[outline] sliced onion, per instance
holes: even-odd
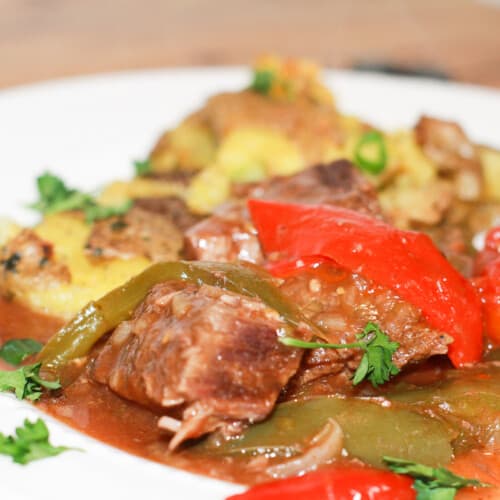
[[[163,416],[159,419],[158,423],[158,427],[164,430],[170,431],[174,433],[178,432],[182,425],[182,421],[173,418],[168,416]]]
[[[266,469],[266,473],[274,478],[280,478],[295,475],[313,470],[319,466],[332,460],[339,457],[342,451],[343,445],[343,432],[336,420],[330,418],[321,430],[311,441],[311,446],[302,454],[298,457],[291,459],[276,465],[271,466]]]

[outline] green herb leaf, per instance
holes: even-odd
[[[131,200],[126,200],[122,205],[114,206],[107,206],[95,205],[85,208],[85,219],[87,223],[91,223],[97,220],[108,218],[114,216],[123,215],[129,211],[133,204]]]
[[[39,194],[39,201],[29,206],[45,214],[50,214],[67,211],[76,210],[80,210],[84,212],[86,222],[89,223],[116,215],[122,215],[128,211],[132,205],[132,201],[129,200],[118,206],[102,206],[98,204],[94,198],[90,195],[67,187],[61,179],[49,173],[45,173],[37,179],[37,183]]]
[[[152,167],[151,163],[149,159],[147,159],[143,161],[134,161],[134,165],[136,176],[144,176],[152,171]]]
[[[84,210],[84,211],[88,208],[93,206],[94,202],[92,197],[86,194],[79,192],[75,191],[66,198],[53,203],[45,209],[44,214],[50,214],[67,211],[78,210]]]
[[[358,342],[347,344],[334,344],[318,342],[308,342],[289,337],[279,337],[278,340],[287,346],[294,347],[312,349],[320,348],[343,349],[359,348],[365,351],[360,363],[353,377],[353,385],[357,385],[362,381],[367,379],[376,387],[388,381],[393,376],[399,373],[399,370],[392,360],[393,355],[399,347],[399,343],[391,341],[389,337],[375,323],[369,322],[365,327],[362,333],[357,335]]]
[[[30,355],[40,352],[43,345],[35,340],[27,338],[28,339],[13,339],[6,342],[0,349],[0,358],[13,365],[18,365]]]
[[[357,335],[358,339],[365,343],[365,352],[360,364],[353,377],[353,384],[356,385],[366,378],[376,387],[388,381],[393,376],[399,373],[399,370],[392,360],[392,357],[399,347],[399,343],[391,341],[389,337],[383,332],[377,324],[369,322],[366,326],[361,334]]]
[[[250,87],[250,90],[260,93],[265,95],[269,93],[270,90],[275,79],[275,75],[272,71],[266,70],[255,71],[253,81]]]
[[[402,459],[385,456],[383,460],[393,472],[408,475],[416,479],[413,486],[417,493],[417,500],[453,500],[457,491],[462,488],[470,486],[475,487],[490,487],[491,485],[482,482],[475,479],[470,479],[459,476],[444,468],[435,468]]]
[[[19,400],[28,399],[32,401],[38,400],[42,393],[43,389],[55,390],[60,388],[62,384],[57,380],[53,381],[49,381],[41,378],[39,374],[41,363],[38,363],[30,365],[24,366],[16,370],[8,371],[0,370],[0,392],[13,392]]]
[[[13,461],[23,465],[35,460],[58,455],[63,452],[72,449],[64,446],[54,447],[49,441],[49,432],[47,427],[43,420],[39,419],[32,423],[26,418],[22,427],[17,427],[14,436],[6,436],[0,432],[0,453],[12,457]]]
[[[376,131],[368,131],[359,140],[354,151],[354,160],[357,166],[362,170],[370,174],[379,174],[385,169],[387,162],[387,151],[383,135]],[[375,148],[375,158],[371,153],[371,148]]]
[[[350,348],[363,348],[365,344],[359,342],[348,344],[337,344],[318,342],[310,342],[290,337],[279,337],[278,340],[283,344],[292,347],[312,349],[321,348],[341,349]]]
[[[63,181],[57,177],[47,172],[37,178],[37,185],[40,198],[39,201],[31,205],[31,207],[44,213],[53,205],[58,203],[70,197],[75,191],[67,188]]]

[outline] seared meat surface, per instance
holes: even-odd
[[[100,220],[94,223],[86,248],[86,253],[91,257],[104,259],[117,258],[126,259],[141,256],[157,261],[177,260],[183,245],[182,233],[170,219],[159,213],[144,209],[139,206],[134,206],[129,212],[122,216],[118,216]]]
[[[13,290],[25,290],[33,287],[42,289],[56,287],[62,284],[70,282],[71,278],[70,272],[66,265],[56,262],[51,244],[43,240],[33,231],[29,229],[24,229],[7,243],[4,247],[0,248],[0,293],[5,296],[10,296]]]
[[[263,263],[263,256],[258,239],[256,230],[251,222],[244,202],[234,202],[222,206],[212,215],[187,230],[185,236],[186,251],[188,258],[195,260],[207,260],[215,262],[231,262],[240,260],[259,264]]]
[[[142,404],[169,409],[169,415],[181,415],[181,422],[167,415],[160,420],[160,425],[176,433],[170,445],[173,449],[186,439],[197,437],[218,428],[230,433],[240,429],[242,423],[259,421],[266,417],[273,408],[278,395],[289,379],[297,371],[303,352],[284,346],[277,341],[277,334],[286,326],[277,313],[258,300],[209,286],[199,287],[176,282],[167,282],[154,287],[129,321],[123,323],[115,330],[95,361],[92,376],[98,381],[106,384],[119,395]]]
[[[168,196],[166,197],[144,198],[139,198],[134,200],[134,206],[138,207],[147,211],[164,216],[172,222],[179,230],[183,232],[203,218],[190,212],[185,202],[181,198],[174,196]]]
[[[359,172],[355,166],[347,160],[338,160],[328,164],[323,164],[312,167],[293,176],[287,177],[279,177],[271,179],[254,188],[248,198],[259,198],[285,202],[311,204],[327,204],[339,206],[373,216],[381,216],[381,211],[374,188]]]
[[[416,139],[428,157],[435,162],[441,174],[452,177],[454,181],[456,194],[460,200],[467,201],[477,200],[481,194],[482,186],[482,174],[481,163],[477,149],[467,136],[464,131],[457,123],[445,121],[424,116],[420,119],[415,128]]]
[[[360,333],[368,322],[375,322],[392,340],[401,344],[393,358],[394,363],[400,368],[409,363],[417,362],[437,354],[446,354],[448,344],[452,341],[449,336],[430,327],[419,309],[407,303],[390,290],[375,284],[357,274],[353,274],[330,264],[324,264],[321,273],[306,271],[286,279],[281,287],[281,291],[311,319],[326,332],[326,340],[331,343],[350,343],[356,341],[356,334]],[[303,386],[322,377],[334,375],[327,386],[327,393],[342,391],[358,366],[363,353],[358,349],[347,349],[337,350],[321,348],[307,351],[299,371],[291,383],[288,392],[304,390]]]
[[[259,198],[278,201],[312,204],[332,204],[376,216],[382,216],[375,190],[359,173],[353,165],[346,160],[339,160],[326,165],[318,165],[290,177],[277,177],[254,187],[248,194],[248,198]],[[257,264],[263,262],[263,256],[260,250],[257,234],[250,221],[244,201],[222,206],[211,216],[189,229],[186,234],[186,244],[189,257],[198,260],[223,261],[246,260]]]
[[[283,134],[298,144],[307,164],[312,164],[324,155],[326,145],[332,143],[341,144],[344,139],[344,133],[340,125],[338,114],[329,106],[312,106],[308,103],[300,100],[293,102],[280,102],[251,91],[219,94],[209,99],[205,107],[192,118],[208,126],[214,135],[219,141],[233,131],[247,127],[264,127]]]

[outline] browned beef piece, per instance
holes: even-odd
[[[134,201],[134,205],[150,212],[164,216],[171,220],[177,228],[178,228],[183,232],[190,227],[200,221],[203,218],[190,212],[185,202],[181,198],[174,196],[166,196],[168,197],[152,198],[139,198]]]
[[[456,123],[424,116],[420,119],[415,128],[416,139],[421,146],[424,152],[431,160],[435,162],[440,172],[453,178],[455,182],[455,190],[460,200],[467,201],[477,200],[481,194],[482,186],[482,172],[480,158],[476,147],[469,139],[462,128]]]
[[[471,238],[470,232],[465,224],[459,225],[454,225],[446,221],[442,224],[429,228],[424,228],[423,231],[430,236],[435,244],[453,266],[464,276],[468,278],[472,277],[475,258],[475,253],[470,242]]]
[[[303,313],[326,331],[326,341],[333,343],[348,343],[356,341],[355,335],[362,331],[368,322],[375,322],[393,340],[401,344],[393,358],[395,364],[400,368],[409,363],[415,363],[436,354],[445,354],[451,338],[443,333],[432,328],[428,325],[420,310],[401,299],[395,293],[360,276],[331,265],[326,272],[318,273],[306,271],[286,279],[280,289],[290,300],[301,308]],[[330,377],[322,389],[329,394],[352,386],[349,380],[358,366],[363,353],[358,349],[316,349],[307,352],[303,360],[300,370],[291,382],[287,392],[291,394],[303,391],[305,386],[313,381]]]
[[[185,247],[187,257],[194,260],[203,260],[219,262],[247,261],[259,264],[263,262],[263,257],[256,230],[251,222],[247,211],[245,202],[236,202],[226,204],[218,208],[215,213],[187,230],[185,234]]]
[[[103,259],[116,258],[125,259],[143,256],[155,261],[177,260],[183,246],[183,235],[170,219],[161,214],[146,210],[135,205],[130,211],[123,216],[118,216],[100,220],[94,223],[87,243],[86,252],[90,257]]]
[[[285,326],[276,312],[268,308],[261,301],[209,286],[198,287],[177,282],[167,282],[154,287],[131,320],[123,323],[114,331],[95,361],[92,376],[98,381],[106,384],[119,395],[142,404],[164,408],[166,415],[158,421],[161,427],[174,431],[175,435],[170,444],[173,449],[186,439],[197,437],[220,427],[226,432],[237,431],[242,423],[259,421],[266,417],[273,408],[280,391],[297,369],[302,355],[301,350],[285,347],[277,341],[277,332]],[[173,418],[176,413],[182,415],[180,420]]]
[[[381,209],[378,202],[377,195],[372,185],[362,176],[354,165],[347,160],[340,160],[324,165],[317,165],[290,177],[276,177],[256,186],[248,198],[259,198],[293,203],[316,204],[327,204],[339,206],[369,215],[376,216],[381,216]]]
[[[247,197],[295,203],[318,204],[332,204],[380,217],[381,213],[375,190],[360,174],[354,166],[346,160],[339,160],[326,165],[319,165],[289,177],[277,177],[254,187]],[[213,215],[190,228],[186,234],[186,246],[189,257],[198,260],[223,261],[245,260],[256,263],[263,263],[263,258],[255,229],[249,220],[245,202],[241,201],[220,207]]]
[[[43,240],[33,231],[29,229],[24,229],[7,243],[4,247],[0,248],[0,293],[5,296],[12,296],[17,291],[27,290],[33,287],[42,289],[60,286],[71,281],[71,275],[67,266],[56,261],[54,256],[52,244]]]

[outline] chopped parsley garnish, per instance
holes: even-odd
[[[121,205],[117,206],[105,206],[99,205],[95,199],[90,195],[73,189],[69,189],[61,179],[49,173],[46,173],[37,178],[37,183],[40,200],[30,206],[44,214],[51,214],[65,211],[80,210],[85,214],[85,219],[87,223],[91,223],[97,220],[108,218],[112,216],[125,214],[132,207],[132,202],[129,200]]]
[[[123,215],[128,212],[131,208],[133,204],[131,200],[126,200],[123,204],[115,206],[107,206],[97,205],[89,206],[85,211],[86,222],[90,223],[96,220],[104,219],[109,217]]]
[[[28,339],[13,339],[6,342],[0,349],[0,358],[12,365],[18,365],[28,357],[39,352],[44,345],[35,340],[27,338]]]
[[[459,476],[444,468],[435,468],[402,459],[390,457],[383,457],[384,461],[391,470],[396,473],[409,475],[415,479],[413,487],[417,492],[417,500],[453,500],[457,491],[462,488],[470,486],[475,487],[490,487],[491,485],[479,481],[475,479],[470,479]]]
[[[149,159],[147,159],[142,161],[138,160],[139,161],[134,161],[134,165],[135,171],[136,176],[144,176],[151,172],[152,171],[152,167],[151,163]]]
[[[354,161],[359,168],[367,173],[376,175],[380,173],[385,169],[387,162],[387,152],[384,139],[381,133],[377,131],[369,131],[362,135],[357,144],[354,151]]]
[[[17,370],[7,371],[0,370],[0,392],[13,392],[19,400],[28,399],[32,401],[38,400],[41,396],[43,389],[53,390],[58,389],[62,386],[58,380],[50,381],[41,378],[39,374],[41,363],[34,364],[20,367]]]
[[[340,349],[347,349],[358,348],[364,350],[364,353],[360,363],[353,377],[353,385],[356,385],[367,378],[375,387],[389,381],[391,377],[399,373],[398,367],[393,363],[392,358],[393,355],[399,347],[398,343],[391,340],[375,323],[369,322],[361,333],[355,337],[360,341],[348,344],[335,344],[316,342],[308,342],[289,337],[280,337],[279,341],[287,346],[311,349],[321,348]]]
[[[250,86],[250,90],[266,95],[270,91],[275,78],[274,72],[267,70],[258,70],[254,72],[254,78],[252,83]]]
[[[6,455],[11,457],[13,462],[24,465],[32,461],[44,458],[58,455],[63,452],[72,449],[64,446],[53,446],[49,441],[49,432],[47,427],[43,420],[39,419],[34,422],[25,419],[23,426],[17,427],[13,436],[6,436],[0,432],[0,454]]]

